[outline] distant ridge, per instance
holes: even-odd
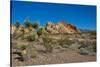
[[[96,32],[96,30],[92,30],[86,29],[79,29],[80,31],[84,33],[85,32]]]

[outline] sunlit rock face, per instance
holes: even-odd
[[[45,27],[47,32],[50,33],[80,33],[80,32],[77,28],[77,27],[71,24],[68,24],[64,22],[59,22],[56,24],[51,23],[53,22],[49,22],[45,25],[47,26]]]

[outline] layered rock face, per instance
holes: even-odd
[[[77,27],[71,24],[68,24],[64,22],[60,22],[56,24],[51,23],[53,22],[49,22],[47,23],[45,28],[48,33],[80,33],[80,30],[77,29]]]

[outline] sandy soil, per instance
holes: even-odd
[[[38,53],[36,57],[32,59],[28,59],[28,60],[22,62],[22,61],[17,60],[13,59],[17,56],[16,54],[12,54],[12,63],[13,67],[18,65],[19,66],[23,65],[21,66],[26,65],[39,65],[50,64],[54,64],[69,63],[84,62],[86,62],[96,61],[96,56],[85,55],[81,55],[78,53],[78,49],[77,51],[69,49],[61,48],[57,48],[53,49],[53,52],[51,53],[46,53],[44,52],[45,48],[42,44],[41,46],[41,42],[39,43],[40,42],[36,42],[32,45],[37,49]],[[18,41],[16,41],[14,42],[27,44],[27,42],[21,41],[16,42]]]

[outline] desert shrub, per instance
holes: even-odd
[[[90,32],[90,35],[96,35],[96,32]]]
[[[90,52],[85,48],[80,48],[80,54],[83,55],[89,55]]]
[[[31,31],[30,33],[24,36],[24,38],[28,41],[34,41],[39,38],[38,37],[38,36],[36,32],[35,31]]]
[[[45,46],[47,52],[52,52],[53,49],[51,45],[47,43],[48,44],[43,45]]]
[[[29,35],[28,37],[27,35],[27,40],[30,41],[35,41],[35,36],[33,35]]]
[[[24,50],[28,47],[26,45],[22,45],[21,48],[23,50]]]
[[[22,33],[17,33],[14,35],[14,39],[18,40],[16,39],[22,39],[23,35]]]
[[[20,34],[15,38],[18,40],[24,40],[24,34]]]
[[[24,34],[22,38],[22,40],[27,40],[27,39],[29,35],[30,34]]]
[[[16,28],[19,28],[20,24],[18,20],[17,20],[15,24]]]
[[[29,19],[27,18],[26,17],[24,24],[25,27],[28,28],[32,25]]]
[[[25,39],[24,34],[21,36],[20,35],[20,39],[23,40]]]
[[[33,58],[37,56],[37,52],[36,48],[32,47],[31,52],[31,57]]]
[[[89,36],[91,39],[96,39],[96,34],[98,34],[94,31],[95,32],[91,32],[90,31]]]
[[[90,42],[83,41],[78,43],[82,46],[79,47],[79,50],[81,48],[85,48],[89,46],[90,44]]]
[[[38,36],[42,35],[43,31],[43,28],[40,28],[37,32]]]
[[[80,50],[80,54],[84,54],[83,55],[85,54],[90,55],[95,55],[96,53],[96,42],[83,42],[79,48]]]
[[[74,50],[78,50],[78,49],[81,45],[77,43],[74,43],[72,44],[68,47]]]
[[[18,49],[25,50],[27,47],[27,45],[21,44],[19,45],[18,43],[17,47]]]
[[[34,29],[38,29],[39,27],[39,26],[38,22],[33,23],[32,25]]]
[[[43,38],[45,49],[46,47],[46,52],[52,52],[53,48],[51,43],[52,39],[50,38]]]
[[[96,42],[92,42],[90,46],[91,48],[90,49],[94,52],[96,52]]]
[[[96,48],[96,44],[94,44],[93,47],[93,51],[96,52],[97,46]]]
[[[60,43],[58,44],[61,45],[63,48],[66,44],[67,46],[67,47],[71,45],[73,43],[75,43],[73,41],[66,38],[67,39],[59,40]]]
[[[88,42],[80,42],[81,46],[80,45],[79,49],[82,48],[86,48],[90,50],[96,51],[96,42],[90,42],[86,41]]]

